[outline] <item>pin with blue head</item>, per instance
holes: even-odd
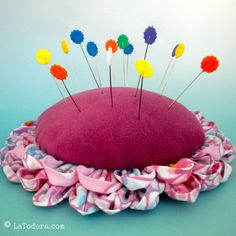
[[[99,84],[97,80],[93,70],[88,59],[83,47],[82,44],[84,40],[84,35],[81,30],[76,29],[71,32],[70,37],[73,43],[74,43],[80,46],[81,50],[86,61],[93,78],[95,83],[96,83],[97,87],[100,88]]]
[[[88,54],[92,59],[94,62],[94,63],[96,70],[97,77],[99,84],[100,89],[101,87],[101,93],[103,93],[102,86],[101,78],[100,76],[99,69],[97,65],[96,60],[98,52],[98,48],[95,42],[91,41],[89,41],[86,46],[86,49]]]
[[[126,79],[125,78],[126,83],[126,87],[128,84],[128,76],[129,72],[128,74],[129,66],[129,56],[133,53],[134,49],[133,45],[130,43],[128,45],[123,51],[126,56],[126,71],[125,69],[126,73],[125,77]]]

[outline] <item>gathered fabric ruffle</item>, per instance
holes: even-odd
[[[9,138],[6,141],[6,146],[0,150],[0,163],[4,173],[9,181],[21,184],[26,191],[36,192],[33,196],[33,204],[44,207],[53,206],[59,203],[65,199],[69,199],[69,205],[84,216],[101,210],[106,213],[111,214],[117,213],[127,208],[138,210],[147,210],[155,208],[158,204],[160,195],[164,192],[171,198],[180,201],[195,202],[200,192],[213,189],[222,183],[227,181],[232,171],[231,163],[234,157],[235,152],[235,148],[222,132],[219,131],[216,124],[211,121],[207,121],[199,111],[193,112],[201,124],[205,134],[205,144],[194,155],[188,158],[182,158],[177,163],[166,166],[153,165],[142,169],[123,169],[119,170],[97,169],[91,168],[81,165],[76,165],[59,160],[40,149],[35,140],[35,132],[36,122],[27,122],[20,127],[12,131]]]

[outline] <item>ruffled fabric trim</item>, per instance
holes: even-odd
[[[89,168],[82,165],[78,166],[58,160],[52,156],[48,155],[40,149],[35,141],[35,130],[36,122],[27,122],[19,128],[12,131],[9,138],[6,141],[6,146],[0,150],[0,163],[7,178],[10,182],[20,183],[26,191],[36,192],[33,197],[33,203],[38,206],[48,207],[56,205],[65,199],[69,199],[70,206],[83,215],[87,215],[95,212],[101,210],[106,213],[111,214],[117,213],[127,208],[138,210],[146,210],[155,208],[159,201],[159,197],[164,191],[170,198],[181,201],[195,202],[200,192],[216,188],[219,184],[227,181],[232,171],[231,163],[234,157],[235,152],[235,148],[222,132],[219,132],[215,122],[207,121],[199,111],[193,113],[201,124],[205,133],[205,142],[201,149],[188,159],[184,158],[169,166],[157,166],[159,165],[148,166],[143,169],[131,169],[113,170]]]

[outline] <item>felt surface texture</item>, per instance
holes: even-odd
[[[127,88],[113,87],[114,108],[111,107],[109,88],[103,88],[103,95],[99,89],[90,90],[73,95],[73,97],[83,112],[79,113],[75,106],[69,98],[54,105],[41,114],[38,120],[36,128],[36,140],[42,150],[59,159],[69,163],[80,164],[97,168],[119,169],[124,168],[141,168],[151,165],[166,165],[177,162],[180,158],[187,158],[194,154],[203,144],[205,138],[201,125],[192,113],[182,105],[176,102],[175,106],[168,110],[168,106],[173,100],[169,98],[149,91],[143,90],[142,104],[141,109],[141,119],[137,120],[138,110],[138,97],[134,98],[135,88]]]

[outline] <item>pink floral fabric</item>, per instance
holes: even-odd
[[[195,202],[200,192],[216,188],[222,183],[227,181],[232,171],[231,163],[234,157],[235,152],[235,148],[222,132],[219,131],[215,123],[206,120],[199,111],[193,112],[201,124],[205,133],[205,142],[201,149],[196,152],[191,158],[183,158],[176,163],[169,166],[157,166],[159,165],[148,166],[143,169],[126,169],[118,170],[96,169],[80,165],[78,166],[58,160],[54,157],[47,154],[39,148],[35,140],[35,131],[36,121],[29,125],[26,123],[19,128],[12,131],[9,138],[6,141],[6,146],[1,149],[0,154],[0,163],[5,174],[9,181],[13,182],[20,183],[26,191],[36,192],[33,197],[33,203],[38,206],[53,206],[59,203],[65,199],[69,199],[69,205],[82,215],[87,215],[95,212],[101,210],[106,213],[111,214],[117,213],[127,208],[138,210],[146,210],[155,208],[158,204],[160,195],[165,192],[170,198],[181,201]]]

